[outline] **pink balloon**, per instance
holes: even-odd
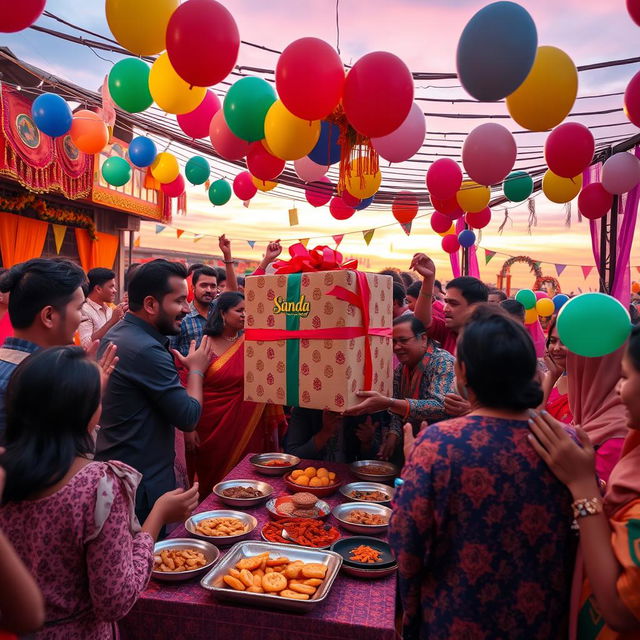
[[[535,291],[534,293],[536,297],[537,301],[538,300],[545,298],[549,298],[548,294],[544,291]]]
[[[486,227],[490,223],[492,214],[490,209],[491,208],[487,207],[479,212],[471,213],[467,213],[465,216],[465,220],[468,226],[474,229],[481,229]]]
[[[470,178],[479,184],[487,186],[500,182],[506,177],[514,166],[517,154],[517,147],[514,137],[506,127],[493,122],[488,122],[477,127],[468,134],[462,147],[462,161],[465,169]]]
[[[385,136],[371,139],[372,146],[379,154],[383,158],[392,163],[404,162],[414,156],[422,146],[425,137],[426,129],[425,117],[419,105],[414,101],[406,119],[395,131]]]
[[[247,167],[252,175],[261,180],[273,180],[279,176],[284,169],[285,161],[275,157],[267,151],[261,141],[255,141],[250,143],[246,161]]]
[[[299,178],[305,182],[311,182],[318,181],[325,176],[329,167],[327,166],[320,165],[312,161],[309,157],[306,156],[294,161],[294,169]]]
[[[236,175],[233,182],[233,189],[234,193],[241,201],[245,201],[249,200],[257,194],[257,188],[252,180],[252,176],[248,171],[244,171]]]
[[[333,217],[338,220],[345,220],[351,217],[355,213],[355,209],[352,208],[346,205],[342,199],[342,198],[336,196],[331,199],[330,206],[330,212]]]
[[[566,178],[573,178],[577,176],[589,166],[592,161],[595,149],[595,142],[592,134],[586,126],[575,122],[569,122],[560,125],[553,130],[546,139],[544,153],[546,162],[550,170],[558,176]]]
[[[457,252],[460,248],[460,244],[456,235],[454,234],[443,236],[442,241],[442,247],[444,251],[451,254]]]
[[[310,205],[315,207],[319,207],[328,203],[332,199],[333,186],[332,182],[326,177],[323,177],[318,180],[307,184],[305,188],[305,196]]]
[[[430,221],[431,227],[435,232],[440,234],[445,233],[451,228],[452,224],[452,219],[448,216],[442,213],[435,211],[432,215]]]
[[[209,134],[213,148],[221,157],[227,160],[239,160],[243,158],[247,155],[249,148],[249,143],[239,138],[232,133],[228,127],[224,118],[224,114],[223,109],[219,109],[214,115],[210,122]]]
[[[182,174],[178,174],[178,175],[173,181],[169,183],[165,183],[161,184],[161,189],[164,194],[168,196],[173,198],[181,196],[185,190],[185,182]]]
[[[578,197],[578,208],[580,213],[585,217],[591,220],[602,218],[610,210],[613,203],[613,196],[605,190],[600,182],[594,182],[583,188]]]
[[[426,184],[433,201],[434,198],[441,200],[451,200],[455,201],[457,206],[456,195],[461,186],[463,178],[462,172],[458,164],[452,158],[440,158],[433,163],[428,169],[426,177]]]
[[[194,111],[184,114],[178,115],[177,120],[180,127],[185,134],[194,139],[206,137],[209,133],[212,117],[221,109],[221,104],[218,98],[213,91],[207,90],[204,100],[201,103]]]
[[[602,169],[602,185],[609,193],[619,195],[628,192],[640,183],[640,161],[635,155],[625,152],[619,152],[609,157],[605,162]]]

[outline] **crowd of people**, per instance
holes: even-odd
[[[524,309],[518,301],[472,277],[455,278],[442,286],[430,257],[416,253],[407,272],[384,271],[393,278],[393,396],[361,390],[358,404],[341,413],[244,401],[244,279],[236,275],[229,240],[220,236],[224,268],[156,260],[129,267],[120,296],[114,271],[97,267],[86,274],[75,263],[61,259],[32,259],[0,274],[0,443],[4,448],[0,456],[0,629],[58,640],[117,638],[117,620],[125,616],[147,585],[153,565],[153,547],[173,523],[180,522],[247,453],[282,450],[306,459],[342,462],[379,457],[403,468],[390,523],[390,542],[398,559],[404,637],[429,639],[640,638],[640,435],[640,329],[634,329],[626,347],[601,358],[584,358],[566,351],[553,317],[546,329],[546,353],[541,354],[524,323]],[[273,241],[254,275],[265,274],[281,252],[280,241]]]

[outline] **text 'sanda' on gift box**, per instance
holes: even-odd
[[[342,411],[359,403],[355,392],[369,388],[388,396],[392,396],[392,277],[346,270],[337,270],[248,277],[245,282],[245,400],[336,411]]]

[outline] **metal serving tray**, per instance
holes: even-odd
[[[249,607],[260,607],[305,613],[326,599],[342,565],[342,557],[335,552],[267,542],[251,541],[243,541],[234,545],[216,567],[204,576],[200,583],[202,587],[212,592],[213,596],[220,601],[233,602]],[[268,551],[272,558],[287,557],[292,561],[300,560],[306,563],[320,563],[328,567],[326,576],[316,593],[308,600],[295,600],[269,594],[251,593],[230,589],[223,581],[223,576],[243,558],[255,556]]]

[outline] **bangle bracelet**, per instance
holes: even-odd
[[[236,262],[233,260],[226,261],[228,260],[226,260],[225,259],[224,264],[233,264]]]
[[[409,400],[405,398],[404,401],[406,403],[406,407],[405,412],[403,416],[403,421],[409,420],[408,419],[411,410],[411,406]]]
[[[574,519],[577,519],[597,514],[602,512],[602,500],[598,497],[594,497],[592,498],[585,498],[576,500],[572,504],[573,515]]]
[[[425,293],[421,291],[420,294],[422,296],[428,298],[432,298],[434,297],[433,294],[429,293]]]
[[[195,369],[189,370],[189,375],[191,375],[192,374],[201,376],[203,378],[205,377],[203,372],[202,371]]]

